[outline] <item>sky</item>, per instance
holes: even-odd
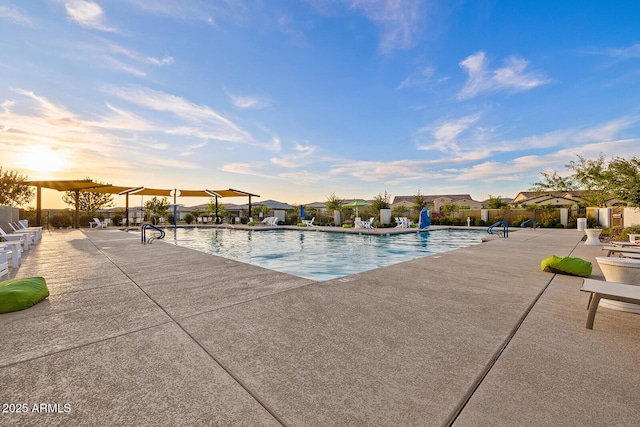
[[[581,156],[589,159],[640,156],[640,2],[633,0],[606,1],[317,0],[0,0],[0,166],[31,179],[90,179],[119,186],[196,190],[233,188],[260,195],[254,202],[271,199],[294,204],[324,201],[329,197],[370,199],[385,192],[393,196],[444,194],[469,194],[479,202],[491,196],[514,197],[540,179],[542,171],[569,174],[566,165]],[[64,207],[60,192],[45,192],[44,208]],[[246,199],[227,199],[223,203],[246,203]],[[180,200],[188,206],[208,201]]]

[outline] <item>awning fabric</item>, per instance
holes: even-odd
[[[50,181],[25,181],[23,184],[61,191],[72,191],[77,190],[85,192],[89,192],[115,194],[133,194],[147,196],[153,196],[172,197],[175,189],[158,189],[142,187],[119,186],[97,183],[91,180],[52,180]],[[259,197],[258,195],[239,190],[230,189],[220,190],[186,190],[178,189],[179,193],[179,197],[215,197],[216,195],[220,197],[233,197],[250,196]]]

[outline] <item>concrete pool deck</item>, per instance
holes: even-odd
[[[585,328],[588,295],[579,291],[583,279],[540,272],[540,261],[551,254],[577,256],[594,262],[593,278],[603,278],[594,257],[601,255],[600,247],[583,245],[583,233],[573,230],[527,229],[482,244],[324,282],[315,282],[179,247],[160,241],[141,246],[139,234],[112,230],[44,231],[42,243],[27,253],[16,277],[45,276],[52,295],[30,309],[0,315],[0,402],[8,412],[24,403],[27,413],[0,413],[0,425],[136,425],[311,426],[638,425],[640,418],[640,315],[599,308],[593,331]]]

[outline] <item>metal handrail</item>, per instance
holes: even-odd
[[[141,238],[141,243],[145,244],[147,243],[146,232],[147,229],[150,228],[160,232],[160,235],[157,237],[152,237],[147,241],[150,245],[154,239],[163,239],[165,236],[165,231],[162,229],[154,225],[149,223],[146,223],[142,225]]]
[[[498,226],[502,226],[503,227],[503,231],[502,232],[504,237],[507,238],[508,236],[508,223],[505,221],[498,221],[489,227],[487,231],[490,234],[494,234],[493,228],[494,228]]]
[[[522,228],[526,228],[526,224],[530,222],[532,223],[532,228],[535,229],[537,224],[535,220],[536,219],[529,219],[521,223],[520,227]]]

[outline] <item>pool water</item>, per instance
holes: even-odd
[[[480,243],[484,232],[460,230],[442,230],[390,235],[357,234],[333,232],[317,232],[290,230],[251,230],[178,228],[174,240],[168,236],[167,241],[177,245],[261,267],[317,281],[324,281],[456,249]]]

